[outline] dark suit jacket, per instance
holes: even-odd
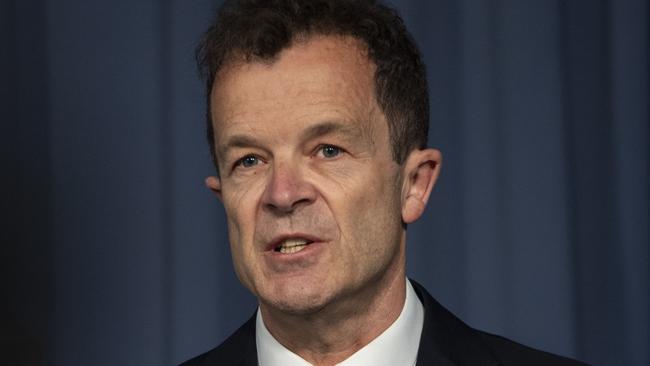
[[[417,366],[488,365],[517,366],[521,365],[532,366],[551,365],[568,366],[585,364],[530,348],[501,337],[473,329],[452,314],[436,301],[420,284],[410,280],[425,309],[424,323],[417,358]],[[186,362],[181,366],[257,366],[257,356],[255,334],[255,316],[253,316],[238,330],[219,346],[208,352]]]

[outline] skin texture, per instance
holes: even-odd
[[[207,177],[206,184],[223,201],[227,214],[231,248],[235,269],[242,283],[258,297],[265,325],[279,342],[314,365],[330,365],[344,360],[384,331],[400,314],[405,299],[405,225],[420,218],[438,174],[441,158],[440,153],[434,149],[414,150],[401,166],[392,159],[387,121],[375,99],[374,66],[357,40],[345,37],[315,36],[295,43],[272,62],[231,63],[218,74],[211,96],[219,177]],[[304,238],[314,242],[298,253],[284,254],[272,250],[284,238]]]

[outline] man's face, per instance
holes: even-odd
[[[404,237],[401,214],[403,201],[402,168],[392,159],[387,122],[376,101],[374,83],[374,66],[353,39],[323,36],[298,43],[281,53],[274,63],[251,62],[231,65],[218,74],[211,97],[220,178],[208,178],[208,183],[220,196],[226,209],[231,247],[235,269],[241,281],[266,305],[279,310],[297,313],[310,313],[338,300],[343,300],[378,282],[386,273],[403,273]]]

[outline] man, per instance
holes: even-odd
[[[222,200],[227,214],[232,255],[238,278],[260,300],[257,313],[218,348],[185,363],[189,365],[433,365],[570,365],[576,362],[521,346],[506,339],[473,330],[443,308],[420,285],[405,278],[406,227],[421,216],[440,170],[441,153],[426,147],[428,124],[428,96],[423,64],[416,46],[395,12],[373,1],[308,0],[247,1],[228,2],[219,11],[216,22],[207,32],[197,54],[207,80],[208,106],[208,138],[219,175],[206,179],[207,186]]]

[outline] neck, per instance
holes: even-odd
[[[311,314],[288,314],[261,304],[260,308],[265,325],[269,331],[281,344],[313,365],[323,366],[334,365],[346,359],[384,332],[399,316],[404,306],[406,289],[405,276],[405,255],[403,250],[396,263],[377,279],[353,295],[330,304]]]

